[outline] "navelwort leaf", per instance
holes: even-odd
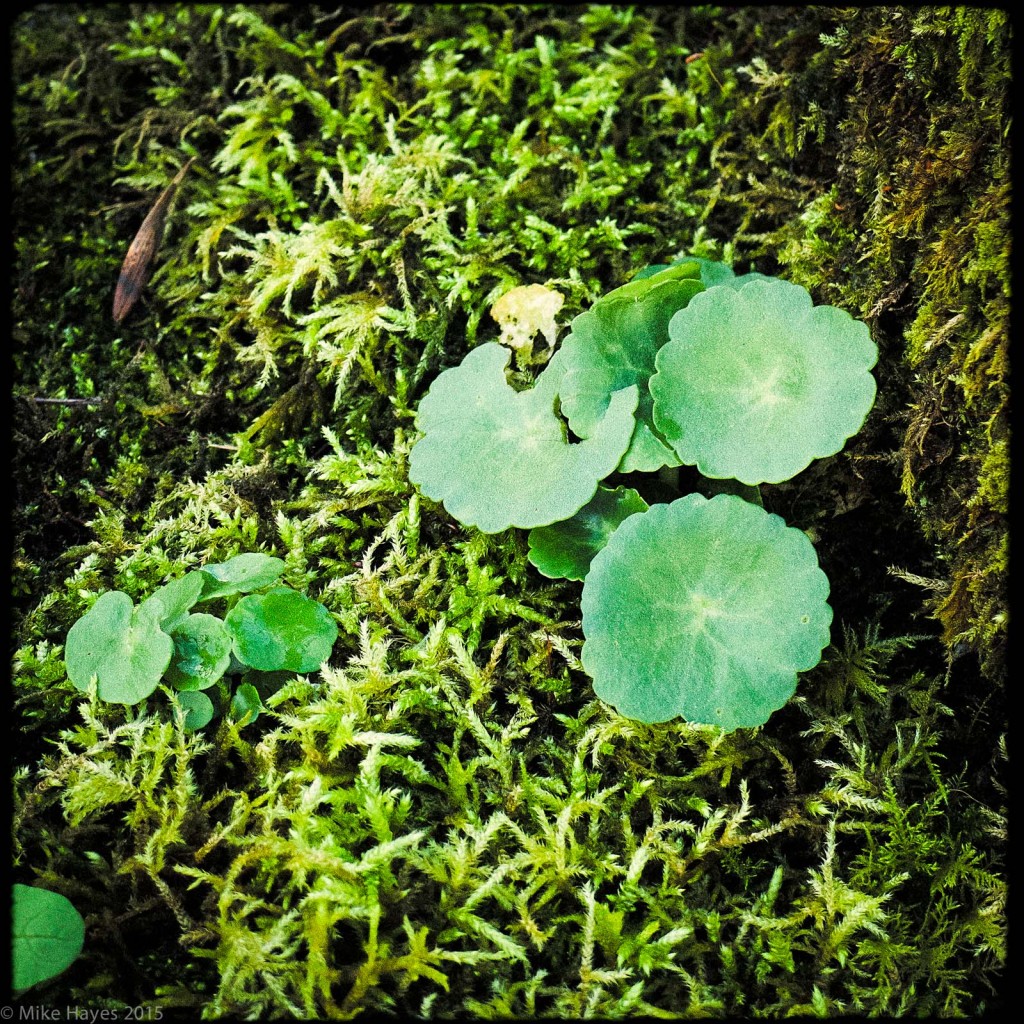
[[[280,558],[256,552],[240,554],[222,563],[204,565],[201,571],[207,576],[202,595],[204,601],[211,598],[249,592],[260,589],[275,582],[284,570],[285,563]]]
[[[692,259],[664,269],[654,275],[639,277],[601,297],[591,308],[573,319],[570,332],[559,350],[566,373],[560,390],[561,406],[574,433],[588,437],[604,415],[615,391],[636,384],[640,394],[636,415],[636,425],[629,446],[618,467],[621,472],[652,471],[666,465],[679,465],[676,454],[655,432],[647,383],[654,370],[657,351],[669,340],[668,325],[673,316],[704,288],[700,278],[700,264]]]
[[[721,285],[699,294],[669,324],[670,341],[656,354],[656,371],[649,384],[654,406],[654,422],[661,435],[672,444],[680,459],[710,478],[733,478],[749,485],[786,480],[802,470],[814,459],[835,454],[862,425],[874,401],[876,386],[870,371],[878,356],[866,325],[836,307],[812,305],[810,294],[801,286],[759,275],[738,288]]]
[[[598,482],[616,468],[630,441],[638,395],[635,385],[613,393],[604,416],[576,443],[571,443],[554,407],[565,370],[557,352],[531,389],[517,393],[504,378],[511,352],[493,342],[474,348],[458,367],[441,372],[420,404],[415,423],[424,436],[412,447],[409,476],[428,498],[443,502],[449,513],[464,524],[475,526],[487,533],[546,525],[572,516],[594,496]]]
[[[178,693],[178,701],[184,713],[183,727],[187,731],[196,731],[207,725],[214,718],[215,710],[213,702],[206,693],[196,690],[189,690]]]
[[[99,699],[111,702],[133,704],[145,699],[155,690],[171,659],[174,646],[172,639],[159,627],[157,615],[162,607],[159,603],[136,608],[128,595],[119,591],[110,591],[101,595],[86,614],[72,625],[66,640],[65,661],[70,680],[80,690],[87,691],[93,677],[97,678]]]
[[[221,619],[213,615],[205,613],[193,613],[183,619],[172,634],[174,653],[167,671],[167,680],[179,690],[201,690],[213,685],[227,670],[231,661],[232,638]]]
[[[260,711],[264,708],[258,692],[253,684],[243,683],[237,689],[232,698],[230,708],[232,718],[241,726],[250,724],[258,718]]]
[[[572,517],[564,521],[531,530],[528,538],[529,548],[528,559],[547,577],[584,580],[593,558],[604,546],[618,525],[629,515],[647,510],[647,504],[637,491],[627,487],[608,488],[600,484],[594,497]]]
[[[84,922],[81,915],[69,900],[61,894],[40,888],[16,883],[13,888],[12,921],[12,987],[17,992],[54,977],[71,965],[81,952],[84,940]]]
[[[329,658],[338,634],[338,626],[324,605],[287,587],[277,587],[264,594],[253,594],[242,598],[226,617],[225,625],[233,640],[233,649],[239,660],[255,669],[270,671],[285,669],[296,672],[309,672],[319,668]]]
[[[185,619],[193,605],[199,600],[203,590],[206,577],[200,572],[190,572],[177,579],[171,581],[159,588],[139,605],[140,611],[153,616],[163,631],[169,634]]]
[[[832,611],[827,601],[830,586],[807,536],[778,517],[731,494],[710,498],[692,493],[668,505],[657,505],[625,519],[593,561],[583,587],[582,603],[584,642],[581,659],[598,695],[625,716],[653,724],[680,716],[691,722],[717,725],[727,731],[760,725],[794,694],[797,673],[814,667],[829,641]]]

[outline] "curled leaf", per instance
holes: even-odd
[[[647,382],[655,370],[656,352],[669,340],[668,325],[673,315],[704,289],[699,277],[699,265],[693,260],[632,282],[603,296],[592,307],[572,320],[571,332],[561,345],[560,354],[566,373],[560,392],[562,408],[573,431],[586,437],[605,414],[614,392],[636,384],[640,394],[636,415],[636,425],[629,446],[618,467],[621,472],[650,471],[665,465],[677,465],[679,460],[655,431]]]
[[[134,306],[151,273],[152,264],[162,239],[164,227],[170,205],[179,185],[195,158],[190,158],[177,173],[172,181],[162,193],[148,213],[132,242],[124,259],[115,291],[113,306],[114,322],[120,324]]]
[[[231,717],[241,726],[250,724],[258,718],[260,712],[264,708],[257,689],[252,684],[242,683],[237,689],[232,697],[230,708]]]
[[[627,487],[608,488],[600,484],[594,497],[569,519],[531,530],[528,538],[529,548],[528,558],[546,577],[584,580],[593,558],[604,546],[618,525],[629,516],[647,509],[647,504],[637,491]]]
[[[423,435],[411,451],[409,477],[427,497],[443,502],[450,514],[463,523],[492,534],[514,526],[525,528],[549,524],[571,516],[594,496],[599,481],[613,471],[627,448],[633,428],[638,389],[630,387],[612,394],[605,414],[578,443],[571,443],[554,406],[564,372],[558,351],[529,391],[515,392],[504,378],[511,352],[492,342],[472,350],[459,366],[441,373],[419,405],[416,422]]]

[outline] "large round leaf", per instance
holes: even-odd
[[[693,493],[668,505],[658,505],[625,519],[593,561],[583,588],[583,666],[593,679],[595,692],[625,716],[652,723],[680,716],[691,722],[716,724],[726,731],[763,724],[794,693],[797,673],[814,667],[829,639],[832,612],[827,600],[829,585],[807,536],[775,515],[730,494],[708,499]]]
[[[636,414],[636,424],[630,444],[618,467],[621,472],[652,471],[666,465],[678,465],[678,457],[654,430],[651,401],[646,382],[655,371],[655,354],[669,340],[668,325],[673,315],[703,289],[698,262],[691,261],[633,281],[605,295],[588,310],[572,320],[571,331],[560,350],[566,373],[560,390],[561,407],[573,432],[588,437],[605,414],[615,391],[637,384],[640,396]]]
[[[94,675],[98,680],[98,696],[105,701],[133,704],[145,699],[154,691],[170,662],[174,646],[170,636],[161,630],[152,605],[149,609],[135,608],[129,595],[118,591],[110,591],[101,595],[86,614],[71,627],[66,640],[65,661],[69,677],[78,690],[87,690]]]
[[[443,502],[450,515],[489,534],[513,527],[531,528],[569,518],[594,495],[598,482],[613,471],[624,453],[633,430],[638,390],[634,386],[613,394],[604,417],[578,443],[571,443],[554,407],[564,371],[558,352],[529,391],[515,392],[504,377],[510,351],[490,342],[471,351],[459,366],[441,373],[419,405],[416,422],[423,435],[411,451],[409,475],[427,497]]]
[[[246,665],[263,671],[288,670],[298,672],[309,672],[319,668],[329,658],[338,633],[338,626],[324,605],[287,587],[278,587],[264,594],[245,596],[228,614],[224,622],[232,637],[235,654]]]
[[[84,923],[80,914],[69,900],[61,894],[37,887],[14,884],[12,912],[12,986],[15,991],[20,991],[60,974],[73,963],[82,950],[84,939]]]
[[[584,580],[593,558],[604,546],[619,524],[630,515],[646,510],[648,505],[636,490],[624,487],[608,488],[600,484],[594,497],[574,515],[567,520],[531,530],[528,538],[529,548],[528,558],[546,577]]]
[[[789,479],[815,459],[836,453],[861,426],[874,401],[876,386],[870,371],[878,356],[866,325],[836,307],[814,306],[805,288],[773,278],[752,275],[742,287],[717,286],[699,294],[669,324],[670,341],[657,353],[655,374],[650,381],[656,426],[684,463],[694,465],[709,478],[734,478],[751,485]]]

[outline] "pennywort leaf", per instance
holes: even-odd
[[[196,731],[204,727],[211,722],[215,714],[215,708],[213,702],[207,694],[198,690],[187,690],[177,694],[178,701],[184,713],[184,720],[183,724],[186,731]]]
[[[14,884],[12,911],[12,986],[15,991],[20,991],[56,976],[72,964],[81,952],[84,941],[84,922],[80,914],[69,900],[61,894],[33,886]]]
[[[248,593],[270,585],[279,578],[285,566],[282,559],[262,553],[242,553],[222,563],[204,565],[201,571],[206,577],[202,596],[203,600],[240,593]]]
[[[672,449],[655,432],[652,414],[652,402],[646,385],[654,370],[657,351],[669,340],[668,326],[672,316],[703,290],[697,262],[692,260],[633,281],[608,293],[572,321],[571,331],[560,349],[566,373],[560,391],[562,408],[574,433],[588,437],[604,415],[614,392],[634,384],[640,389],[636,426],[628,448],[618,468],[621,472],[650,471],[680,462]]]
[[[253,684],[243,683],[237,689],[232,697],[230,708],[232,718],[241,725],[251,724],[258,717],[263,705],[258,692]]]
[[[616,469],[633,433],[637,393],[635,385],[613,393],[603,416],[593,422],[578,443],[571,443],[554,407],[565,370],[558,352],[529,390],[516,393],[504,377],[511,352],[493,342],[472,349],[460,366],[441,372],[420,404],[415,424],[424,434],[411,451],[409,477],[431,499],[443,502],[449,513],[463,523],[492,534],[514,526],[526,528],[545,525],[570,517],[593,497],[599,481]]]
[[[648,505],[635,489],[623,487],[610,488],[600,485],[591,501],[569,519],[543,527],[534,528],[529,535],[529,559],[546,577],[584,580],[593,558],[605,545],[617,526],[629,515],[647,510]]]
[[[203,590],[205,577],[201,572],[190,572],[177,579],[171,581],[159,588],[139,605],[140,614],[151,614],[164,632],[171,634],[177,626],[188,614],[193,605],[199,600]]]
[[[226,617],[225,625],[232,638],[234,652],[240,661],[253,668],[265,671],[287,670],[297,672],[308,672],[318,669],[329,658],[338,634],[337,624],[324,605],[287,587],[277,587],[264,594],[252,594],[242,598]]]
[[[158,625],[153,609],[136,608],[128,595],[119,591],[110,591],[101,595],[86,614],[71,627],[66,640],[65,659],[69,678],[79,690],[87,690],[94,676],[98,682],[98,695],[102,700],[133,705],[148,697],[156,688],[171,659],[174,646],[172,639]]]
[[[656,354],[656,372],[650,381],[655,426],[686,464],[694,465],[708,478],[734,478],[748,485],[786,480],[805,468],[813,459],[835,454],[861,426],[875,399],[876,384],[870,372],[878,356],[866,325],[838,308],[814,305],[804,287],[758,275],[740,287],[718,286],[699,294],[669,322],[670,341]]]
[[[213,685],[227,671],[231,661],[232,639],[221,618],[205,613],[194,613],[184,618],[172,634],[174,653],[167,671],[167,680],[179,690],[201,690]]]
[[[830,586],[807,536],[778,517],[736,496],[723,494],[710,499],[692,493],[668,505],[657,505],[625,519],[594,559],[584,584],[582,602],[584,642],[581,659],[598,695],[626,716],[653,724],[680,716],[691,722],[717,725],[727,731],[760,725],[794,694],[797,673],[814,667],[829,641],[832,611],[827,601]]]

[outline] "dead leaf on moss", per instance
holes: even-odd
[[[491,308],[491,315],[503,329],[498,342],[515,350],[521,360],[528,361],[532,358],[533,340],[538,333],[543,336],[550,349],[554,347],[557,331],[555,319],[564,302],[564,295],[542,285],[517,286],[500,297]]]

